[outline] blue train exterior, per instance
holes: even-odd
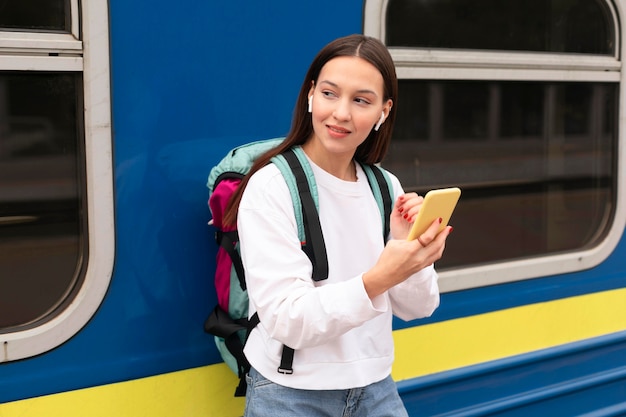
[[[216,302],[211,280],[216,249],[209,221],[206,181],[210,169],[230,148],[249,141],[285,135],[290,126],[293,105],[308,64],[319,49],[335,37],[367,31],[368,5],[361,1],[241,2],[108,0],[108,32],[108,53],[110,90],[111,194],[103,197],[112,207],[113,242],[91,242],[86,262],[104,262],[101,274],[110,276],[101,302],[79,330],[50,350],[0,363],[0,416],[36,415],[59,416],[202,416],[241,416],[244,400],[232,397],[237,380],[222,362],[211,336],[203,332],[203,322]],[[616,158],[617,198],[608,248],[600,261],[565,271],[543,273],[534,258],[516,260],[514,275],[522,275],[526,263],[531,272],[525,277],[458,287],[444,285],[440,308],[431,318],[410,322],[394,321],[397,356],[393,374],[411,416],[548,415],[626,416],[626,242],[622,235],[626,215],[623,161]],[[616,29],[621,42],[624,3],[612,4],[619,21]],[[113,258],[95,260],[102,253],[100,245],[114,247]],[[618,128],[618,157],[625,143],[621,116]],[[446,271],[452,282],[455,273],[463,273],[463,266]],[[93,0],[84,0],[78,7],[85,10]],[[453,221],[454,235],[464,233]],[[91,24],[83,14],[82,26]]]

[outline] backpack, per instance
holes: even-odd
[[[256,159],[265,152],[279,145],[285,138],[277,138],[248,143],[231,150],[210,172],[207,184],[209,191],[208,205],[212,216],[211,224],[215,227],[215,239],[218,247],[214,280],[218,303],[204,323],[204,330],[214,336],[216,345],[224,361],[240,380],[234,396],[245,396],[246,389],[245,376],[251,367],[242,351],[248,334],[259,323],[258,314],[248,319],[248,299],[243,266],[239,253],[238,234],[236,228],[224,226],[222,219],[229,200]],[[313,268],[312,280],[319,281],[328,277],[328,264],[324,242],[318,215],[318,197],[313,173],[301,146],[296,146],[270,160],[280,169],[291,193],[299,236],[303,250],[311,261]],[[389,220],[392,207],[392,187],[385,171],[374,165],[361,164],[380,210],[383,227],[383,239],[386,240],[389,233]],[[284,345],[279,372],[292,374],[293,349]]]

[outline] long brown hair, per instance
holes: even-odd
[[[386,47],[377,39],[359,34],[355,34],[337,39],[325,46],[317,55],[312,62],[302,84],[295,106],[291,128],[285,140],[278,146],[261,155],[255,162],[232,197],[227,207],[224,218],[224,224],[232,226],[236,224],[237,212],[243,193],[250,177],[261,168],[268,164],[273,157],[296,145],[303,145],[312,134],[313,130],[312,120],[308,112],[308,96],[311,86],[317,84],[319,75],[324,65],[334,58],[342,56],[352,56],[359,57],[367,61],[377,68],[382,76],[384,84],[383,101],[396,100],[398,91],[397,78],[393,61]],[[372,130],[366,139],[356,150],[354,158],[359,162],[369,164],[381,162],[387,151],[392,134],[396,113],[395,106],[391,106],[388,117],[378,131]]]

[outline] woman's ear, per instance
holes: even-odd
[[[315,89],[314,81],[311,81],[311,87],[308,93],[308,112],[311,113],[312,113],[312,106],[313,96]]]
[[[389,116],[393,103],[391,99],[389,99],[385,104],[381,113],[381,116],[374,128],[375,131],[378,131],[381,126]]]
[[[393,102],[390,98],[385,104],[384,106],[384,110],[387,116],[385,117],[388,117],[390,113],[393,106]]]

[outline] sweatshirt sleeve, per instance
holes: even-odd
[[[438,284],[438,275],[432,265],[415,274],[405,281],[397,285],[389,290],[389,295],[391,300],[393,313],[398,317],[406,321],[431,316],[439,305],[440,300]]]
[[[368,298],[360,275],[340,282],[313,281],[311,263],[301,247],[297,234],[297,228],[290,193],[283,178],[273,165],[268,165],[251,177],[243,196],[238,213],[238,227],[242,260],[245,268],[251,315],[256,311],[263,327],[271,337],[295,349],[322,344],[379,315],[382,311]],[[384,311],[388,303],[380,303]]]

